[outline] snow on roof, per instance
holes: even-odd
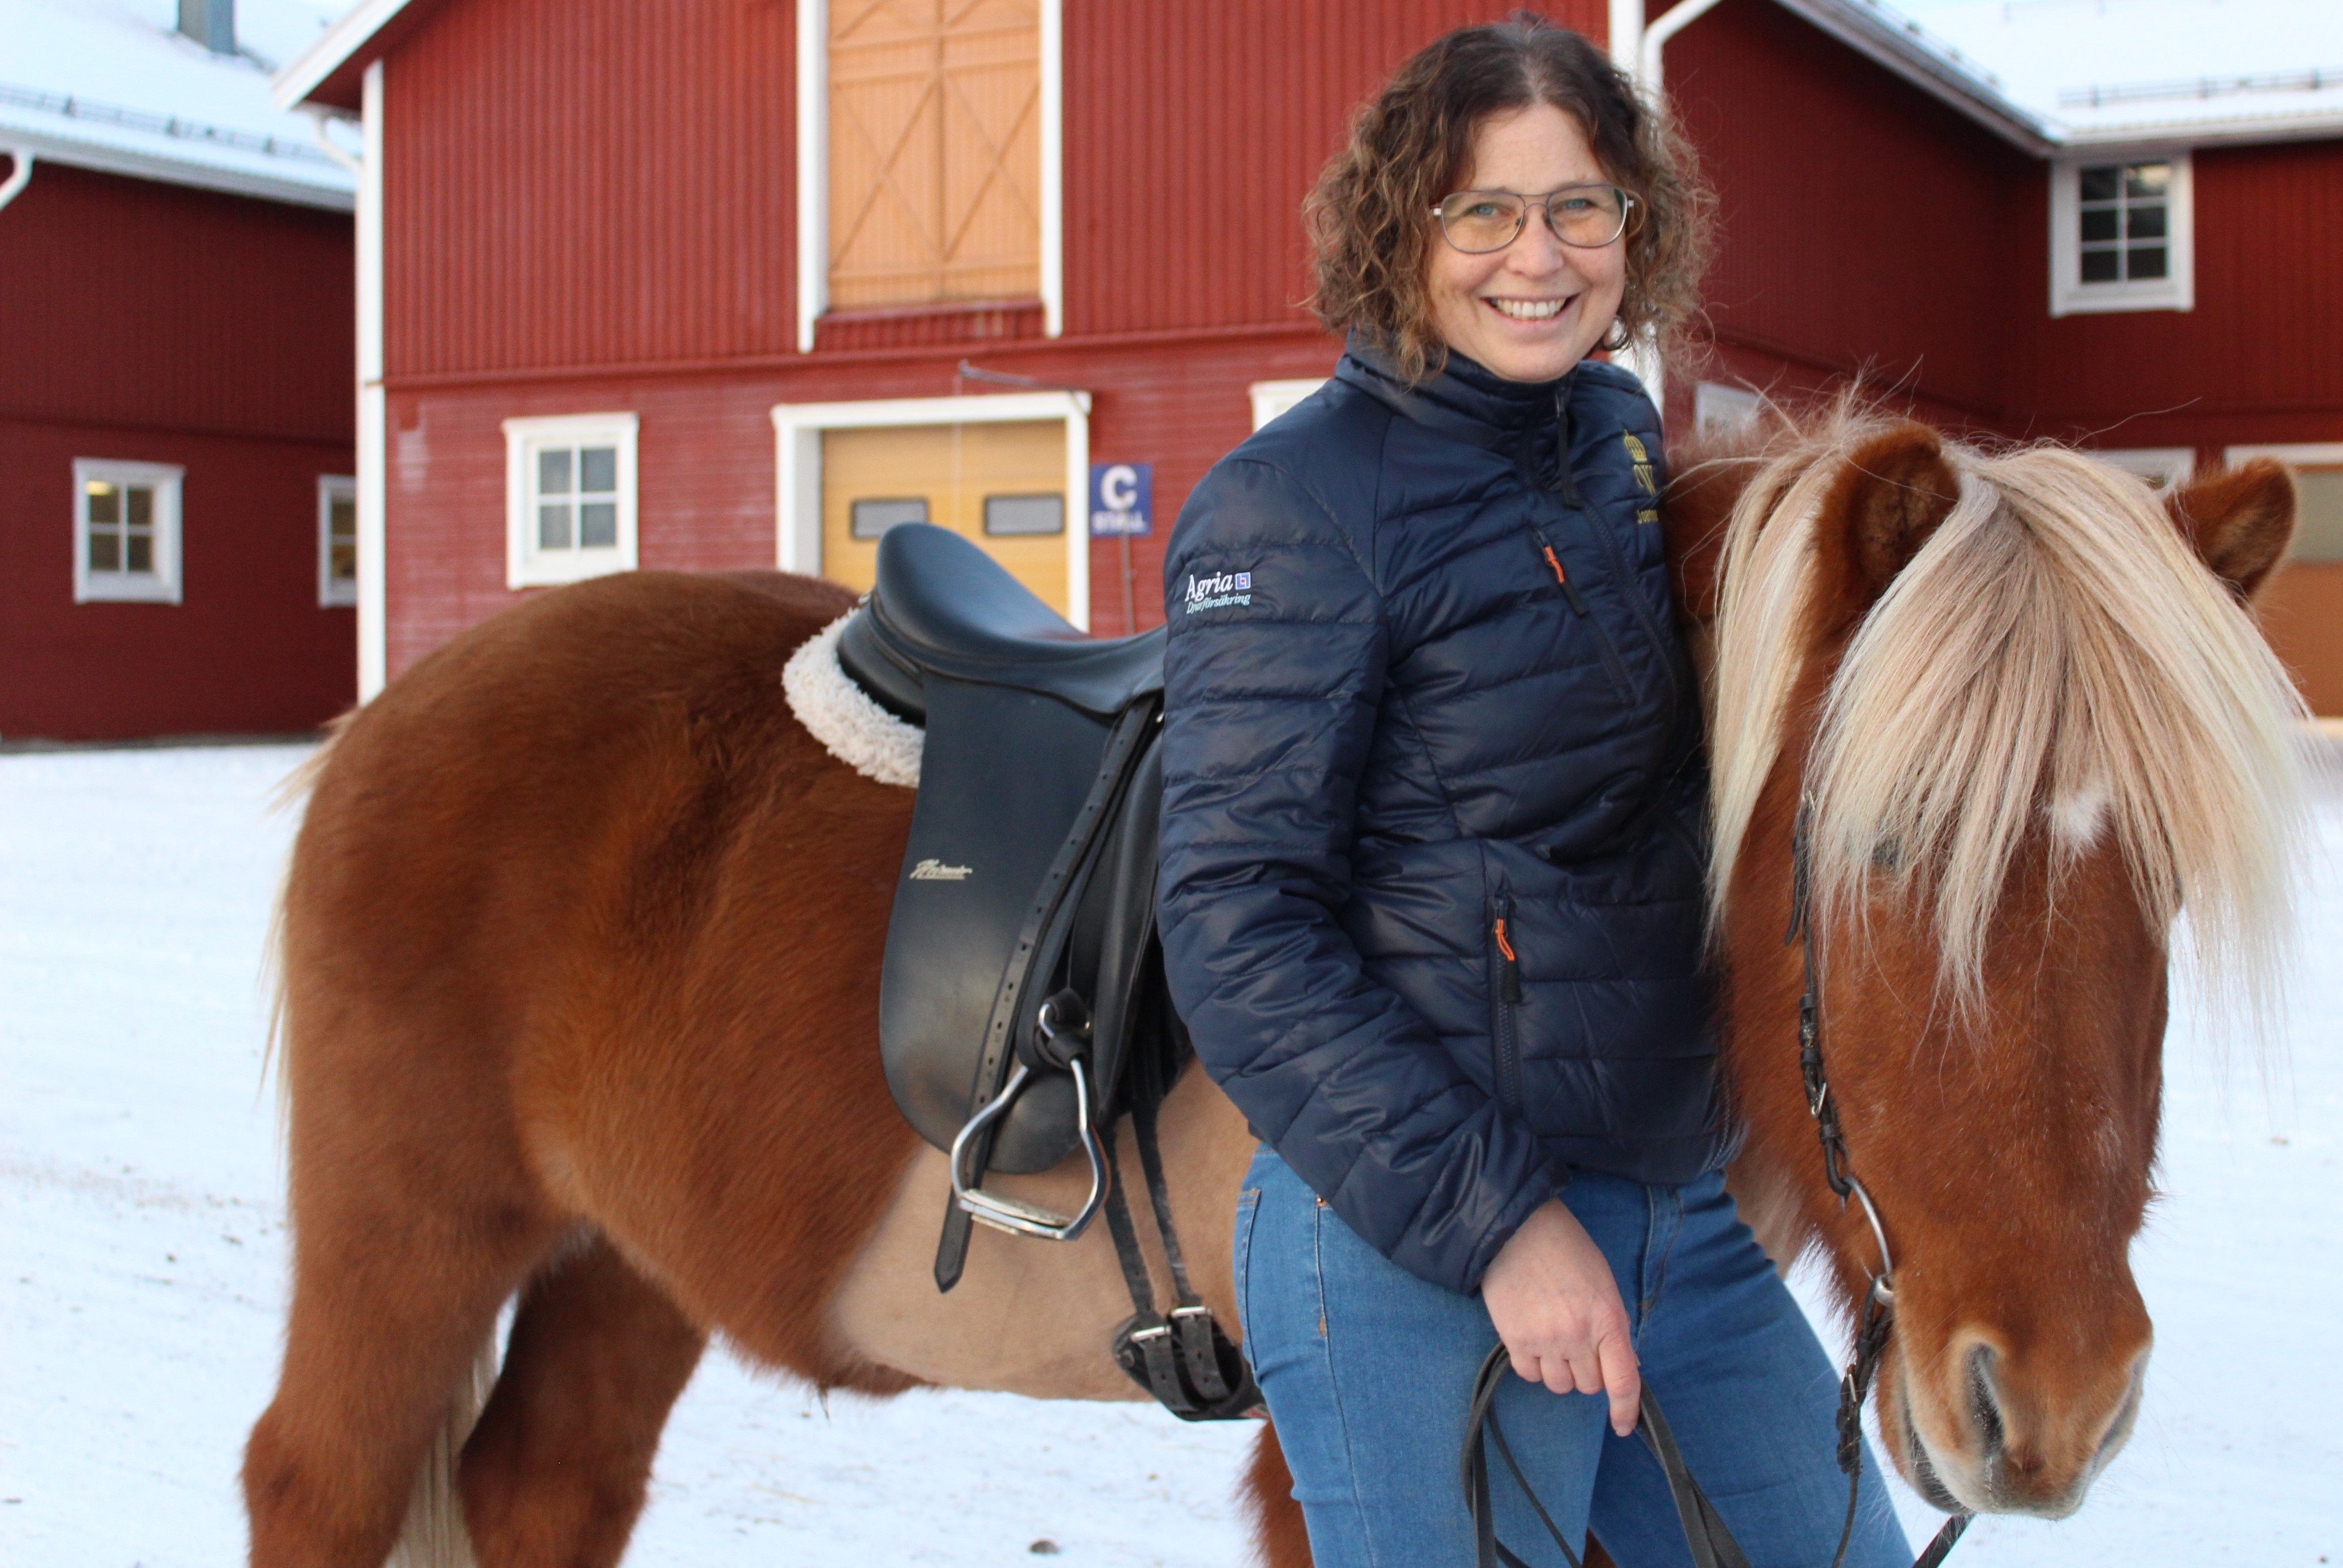
[[[2336,0],[1894,0],[1937,52],[1952,51],[1992,80],[2005,96],[2045,121],[2057,139],[2068,145],[2280,138],[2306,135],[2343,136],[2343,5]]]
[[[276,108],[270,95],[271,72],[311,45],[343,7],[343,0],[236,0],[237,55],[216,55],[176,31],[176,0],[0,0],[0,147],[23,146],[41,160],[342,210],[354,204],[355,176],[319,147],[308,116]]]

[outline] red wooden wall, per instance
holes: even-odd
[[[317,605],[317,477],[353,472],[352,246],[347,216],[42,164],[0,222],[0,736],[78,739],[216,731],[291,731],[316,728],[355,697],[353,613]],[[73,603],[73,461],[76,457],[184,464],[182,604]]]

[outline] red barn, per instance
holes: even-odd
[[[315,143],[309,125],[269,104],[267,44],[288,55],[314,41],[323,19],[286,0],[246,0],[253,34],[238,38],[227,3],[98,6],[66,0],[4,0],[0,16],[0,734],[12,741],[312,730],[355,699],[352,291],[352,176]]]
[[[1162,538],[1186,492],[1214,458],[1330,369],[1337,347],[1309,321],[1298,203],[1357,103],[1412,49],[1497,8],[1447,0],[729,0],[649,9],[615,0],[366,0],[278,79],[278,98],[360,118],[360,662],[365,690],[533,586],[635,567],[781,566],[863,583],[884,528],[921,517],[975,537],[1078,623],[1108,634],[1154,623]],[[1755,387],[1799,390],[1867,370],[1898,382],[1929,413],[1988,430],[2087,437],[2165,472],[2229,447],[2343,440],[2336,307],[2312,260],[2335,254],[2343,93],[2313,86],[2287,127],[2079,131],[2025,105],[1951,47],[1863,0],[1696,0],[1646,29],[1638,0],[1565,0],[1550,12],[1635,59],[1654,46],[1725,201],[1712,380],[1668,388],[1674,417],[1728,417]],[[2308,631],[2290,643],[2327,711],[2343,711],[2343,652]],[[2310,620],[2343,610],[2318,586],[2288,603]],[[2128,239],[2159,221],[2172,226],[2161,266]]]

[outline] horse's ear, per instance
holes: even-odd
[[[1695,627],[1712,622],[1718,612],[1720,575],[1726,526],[1736,502],[1761,465],[1756,457],[1723,457],[1704,458],[1695,450],[1670,455],[1673,476],[1661,503],[1662,520],[1677,620]]]
[[[2285,557],[2296,528],[2297,499],[2294,483],[2284,465],[2265,457],[2236,467],[2209,473],[2173,488],[2164,503],[2176,526],[2208,568],[2245,599],[2252,599]]]
[[[1857,602],[1846,608],[1857,613],[1868,608],[1952,512],[1959,498],[1958,478],[1946,457],[1939,433],[1917,422],[1903,421],[1865,442],[1850,457],[1821,514],[1826,528],[1835,519],[1845,542],[1846,588]]]

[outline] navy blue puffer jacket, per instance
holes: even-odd
[[[1356,342],[1327,386],[1218,463],[1184,507],[1166,558],[1168,644],[1161,917],[1171,988],[1204,1064],[1262,1138],[1370,1243],[1422,1278],[1468,1292],[1516,1227],[1580,1167],[1681,1184],[1727,1153],[1703,956],[1699,708],[1671,615],[1658,517],[1658,421],[1632,375],[1592,361],[1554,385],[1507,383],[1464,359],[1411,390]]]

